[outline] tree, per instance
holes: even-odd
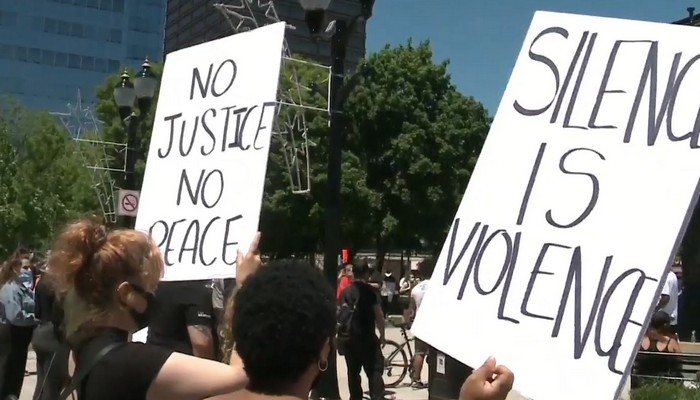
[[[410,41],[405,45],[395,47],[387,46],[381,51],[370,56],[361,70],[358,84],[349,97],[345,109],[348,123],[346,151],[357,156],[366,174],[366,187],[373,192],[371,222],[378,262],[382,263],[385,253],[391,249],[437,251],[443,242],[467,184],[489,128],[489,117],[484,107],[474,99],[460,94],[451,82],[447,70],[448,62],[434,63],[430,44],[424,41],[415,47]]]
[[[0,189],[0,220],[5,231],[0,238],[0,255],[4,256],[20,243],[42,249],[48,246],[57,230],[68,221],[86,213],[94,213],[98,208],[90,177],[90,172],[82,162],[77,145],[48,113],[31,111],[15,103],[8,103],[0,111]]]
[[[261,244],[266,253],[274,257],[305,256],[321,252],[324,244],[324,208],[326,200],[328,143],[329,129],[327,112],[283,106],[278,121],[282,126],[289,116],[299,112],[305,115],[308,130],[306,134],[312,144],[309,150],[311,183],[309,193],[297,194],[291,191],[281,146],[285,139],[284,134],[273,138],[267,175],[261,222],[261,229],[266,237]],[[371,203],[376,200],[376,195],[366,187],[366,174],[358,156],[350,151],[344,152],[342,162],[343,178],[341,184],[341,193],[343,210],[342,229],[344,246],[354,249],[367,245],[370,234]],[[298,90],[297,83],[291,77],[296,76],[302,87],[296,102],[325,110],[327,102],[325,87],[320,88],[318,83],[328,80],[328,71],[308,64],[286,61],[283,65],[281,87],[284,92]],[[317,86],[317,90],[303,90],[305,86]],[[296,132],[298,139],[302,132]]]
[[[0,127],[0,227],[0,257],[4,257],[12,252],[17,244],[16,233],[19,229],[24,216],[18,201],[14,178],[17,172],[16,154],[14,149],[11,144],[7,128],[7,124],[3,121]]]

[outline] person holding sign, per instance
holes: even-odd
[[[244,364],[250,381],[245,389],[236,393],[216,397],[208,400],[307,400],[309,394],[328,367],[328,358],[334,356],[330,347],[336,330],[336,299],[321,271],[302,260],[279,260],[270,263],[255,273],[237,293],[234,302],[226,304],[234,319],[221,328],[228,337],[227,341],[236,343],[233,359]],[[476,369],[464,383],[461,389],[459,400],[505,400],[513,384],[513,374],[505,367],[496,365],[495,359],[489,358],[482,367]]]
[[[67,338],[76,356],[76,369],[70,386],[60,397],[65,400],[76,389],[80,400],[131,400],[200,399],[235,391],[244,387],[248,379],[241,365],[233,366],[174,352],[168,349],[146,344],[129,342],[130,334],[145,327],[158,308],[153,295],[164,271],[164,262],[159,248],[146,233],[127,229],[108,232],[101,223],[88,219],[75,222],[66,227],[56,240],[49,262],[52,267],[51,272],[64,302],[66,332]],[[246,257],[239,254],[237,265],[238,279],[243,279],[260,265],[256,237]]]

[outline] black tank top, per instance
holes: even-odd
[[[677,358],[669,355],[643,354],[639,354],[637,362],[637,374],[641,375],[658,376],[677,376],[679,369],[679,362]],[[670,337],[664,344],[654,339],[650,339],[649,349],[646,349],[640,346],[640,350],[649,353],[663,353],[670,354],[669,347]]]

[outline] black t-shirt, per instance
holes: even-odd
[[[340,297],[340,304],[347,304],[351,306],[357,302],[352,319],[352,324],[350,333],[352,337],[358,337],[363,338],[372,337],[376,337],[375,326],[375,314],[374,307],[379,301],[377,293],[369,284],[361,281],[355,281],[354,283],[343,290]]]
[[[45,278],[39,280],[35,288],[35,317],[42,322],[52,322],[53,311],[56,298],[55,297],[54,291],[50,283]]]
[[[191,355],[193,351],[187,328],[189,326],[205,326],[215,332],[213,318],[212,294],[207,285],[211,281],[177,281],[175,282],[164,282],[160,283],[156,292],[156,297],[158,304],[158,310],[149,325],[147,343],[157,345],[182,353]]]
[[[83,383],[84,391],[80,400],[145,400],[150,386],[171,354],[171,350],[156,346],[139,343],[133,343],[127,342],[128,338],[127,332],[114,329],[108,329],[92,340],[78,352],[78,360],[89,359],[97,354],[101,348],[110,343],[121,342],[125,343],[103,356],[91,370]]]

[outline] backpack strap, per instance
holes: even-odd
[[[79,365],[72,378],[70,385],[61,392],[59,399],[61,400],[65,400],[80,387],[91,371],[97,364],[98,362],[114,349],[124,344],[123,342],[119,342],[115,343],[111,343],[102,348],[95,356],[94,358],[86,360]],[[80,397],[80,390],[79,392],[79,399]]]

